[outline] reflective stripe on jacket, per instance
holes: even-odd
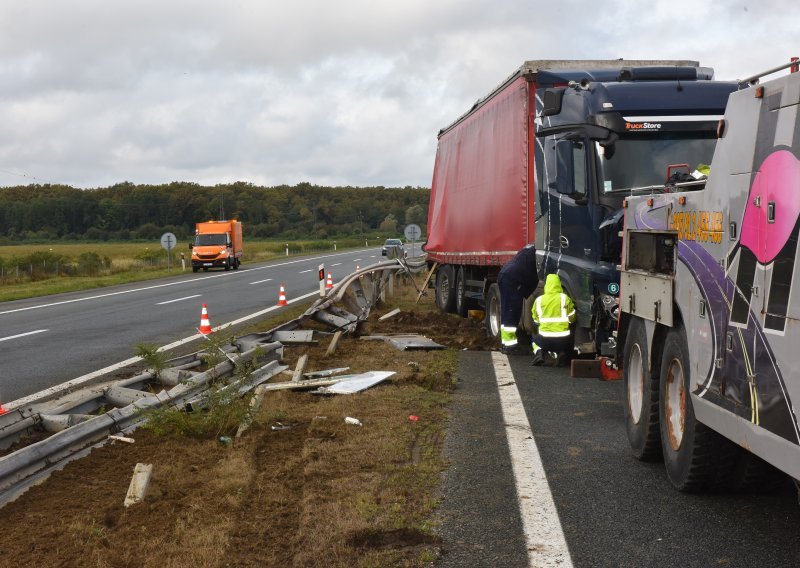
[[[560,278],[555,274],[548,274],[546,280],[544,290],[544,294],[538,297],[533,304],[532,313],[533,320],[539,325],[539,334],[544,337],[566,337],[570,335],[569,325],[576,320],[575,306],[569,296],[563,293]]]

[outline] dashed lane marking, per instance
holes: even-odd
[[[23,333],[5,337],[0,338],[0,342],[6,341],[14,339],[32,335],[49,331],[45,329],[42,329]]]

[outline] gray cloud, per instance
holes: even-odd
[[[694,58],[716,69],[718,79],[741,78],[787,60],[800,38],[787,2],[768,0],[753,4],[707,0],[649,3],[572,1],[553,3],[495,0],[375,2],[367,1],[273,3],[250,0],[224,2],[152,1],[46,0],[26,3],[3,3],[0,13],[0,186],[40,180],[91,188],[120,182],[159,183],[180,180],[211,184],[242,180],[260,184],[308,182],[323,184],[429,185],[432,172],[437,133],[527,59]]]

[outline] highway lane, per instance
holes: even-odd
[[[211,323],[214,327],[277,304],[280,284],[284,283],[288,300],[319,290],[318,265],[323,264],[336,282],[359,266],[363,267],[381,260],[380,249],[370,249],[327,253],[301,258],[291,258],[258,265],[243,264],[238,271],[186,272],[180,276],[82,292],[0,303],[0,402],[5,403],[62,383],[134,356],[136,344],[142,342],[164,345],[195,334],[200,322],[201,304],[207,304]]]
[[[463,352],[461,356],[446,448],[451,465],[445,475],[441,515],[445,554],[439,568],[467,566],[657,567],[662,566],[759,568],[763,566],[800,566],[800,507],[795,489],[786,478],[763,493],[712,493],[693,495],[679,493],[669,484],[662,464],[642,463],[631,457],[623,417],[623,383],[571,378],[565,368],[530,367],[530,358],[514,357],[509,361],[513,377],[497,381],[489,352]],[[529,494],[518,500],[512,466],[531,439],[535,442],[557,515],[551,519],[542,513],[547,508]],[[528,560],[551,552],[550,547],[530,546],[520,512],[526,508],[535,510],[534,530],[563,533],[570,557]],[[523,444],[506,437],[507,422],[501,410],[502,391],[517,388],[531,429]],[[523,477],[534,475],[530,469]]]

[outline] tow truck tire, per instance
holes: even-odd
[[[199,267],[194,267],[193,265],[192,270],[195,273],[199,271]]]
[[[635,316],[630,324],[623,354],[624,381],[626,396],[625,415],[627,434],[634,457],[640,461],[654,462],[662,460],[661,436],[659,426],[659,374],[649,366],[650,358],[644,322]]]
[[[708,427],[696,420],[691,401],[691,381],[686,331],[679,325],[669,331],[665,340],[660,372],[659,405],[661,440],[665,466],[668,478],[675,488],[685,493],[729,488],[732,470],[738,447]]]
[[[468,307],[469,301],[466,295],[466,272],[463,266],[457,269],[455,284],[455,313],[462,317],[466,317],[468,312]]]
[[[435,286],[436,284],[435,294],[436,304],[439,310],[444,313],[453,313],[455,309],[455,284],[453,267],[450,265],[443,265],[437,269]]]
[[[501,296],[499,287],[496,283],[492,283],[487,292],[485,302],[485,321],[487,336],[499,339],[500,335],[501,319]]]

